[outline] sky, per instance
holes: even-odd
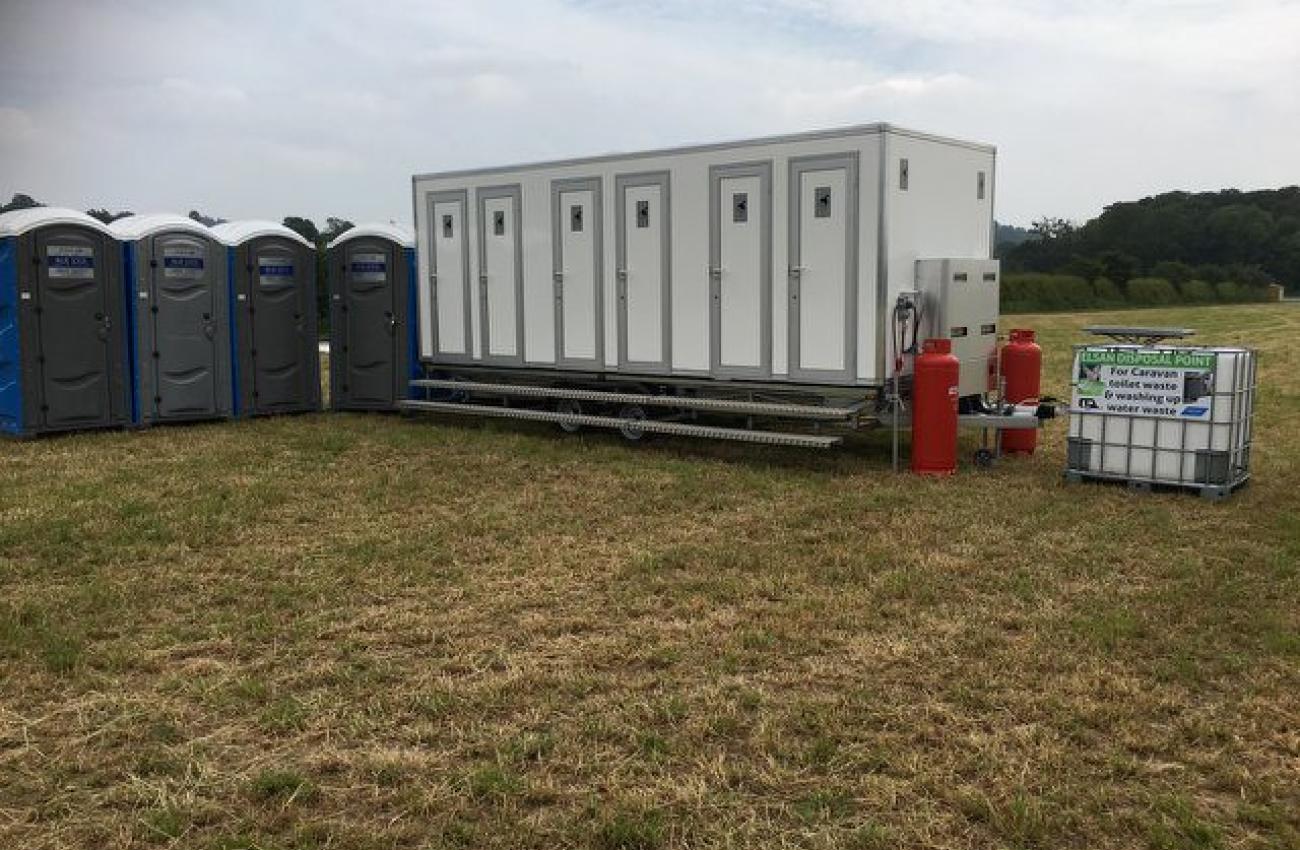
[[[248,0],[0,0],[0,195],[23,191],[53,205],[183,213],[193,208],[225,218],[340,217],[352,220],[411,222],[411,174],[733,139],[878,121],[997,145],[997,218],[1022,226],[1046,214],[1085,221],[1109,203],[1176,189],[1269,188],[1300,183],[1300,0],[1098,0],[1071,2],[920,0],[491,0],[369,0]]]

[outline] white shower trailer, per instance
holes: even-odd
[[[893,374],[896,302],[910,294],[921,309],[920,335],[951,335],[963,364],[963,385],[984,387],[996,344],[998,274],[992,257],[995,148],[878,123],[767,138],[522,165],[415,175],[413,183],[419,278],[420,356],[428,374],[473,382],[511,380],[554,387],[688,387],[696,394],[754,389],[866,398]],[[921,270],[944,260],[959,288]]]

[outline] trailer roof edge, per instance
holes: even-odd
[[[636,151],[607,153],[581,157],[510,164],[506,165],[421,173],[412,176],[413,184],[427,180],[478,176],[543,168],[552,168],[691,153],[699,153],[743,147],[838,138],[850,136],[890,133],[920,140],[976,150],[996,154],[996,146],[917,131],[882,122],[711,143],[685,145]]]

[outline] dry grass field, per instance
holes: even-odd
[[[1040,454],[935,482],[890,473],[887,433],[865,434],[840,451],[816,453],[660,439],[634,448],[607,434],[564,435],[547,426],[388,416],[327,415],[0,443],[0,848],[602,848],[1297,848],[1300,835],[1300,306],[1257,305],[1015,319],[1042,332],[1050,390],[1064,393],[1070,345],[1087,322],[1188,323],[1214,343],[1252,343],[1262,350],[1253,484],[1227,502],[1062,482],[1064,422],[1049,425]]]

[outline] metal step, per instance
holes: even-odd
[[[791,403],[781,403],[602,391],[438,379],[415,379],[410,382],[410,387],[451,390],[501,396],[570,400],[614,404],[635,404],[770,417],[843,422],[851,419],[861,412],[862,403],[842,407]]]
[[[457,414],[532,421],[540,421],[599,428],[622,429],[631,426],[643,432],[735,441],[760,444],[823,449],[830,448],[842,442],[842,438],[837,436],[763,431],[692,424],[649,419],[635,420],[616,417],[561,413],[549,411],[448,402],[406,400],[399,403],[399,407],[404,410]]]

